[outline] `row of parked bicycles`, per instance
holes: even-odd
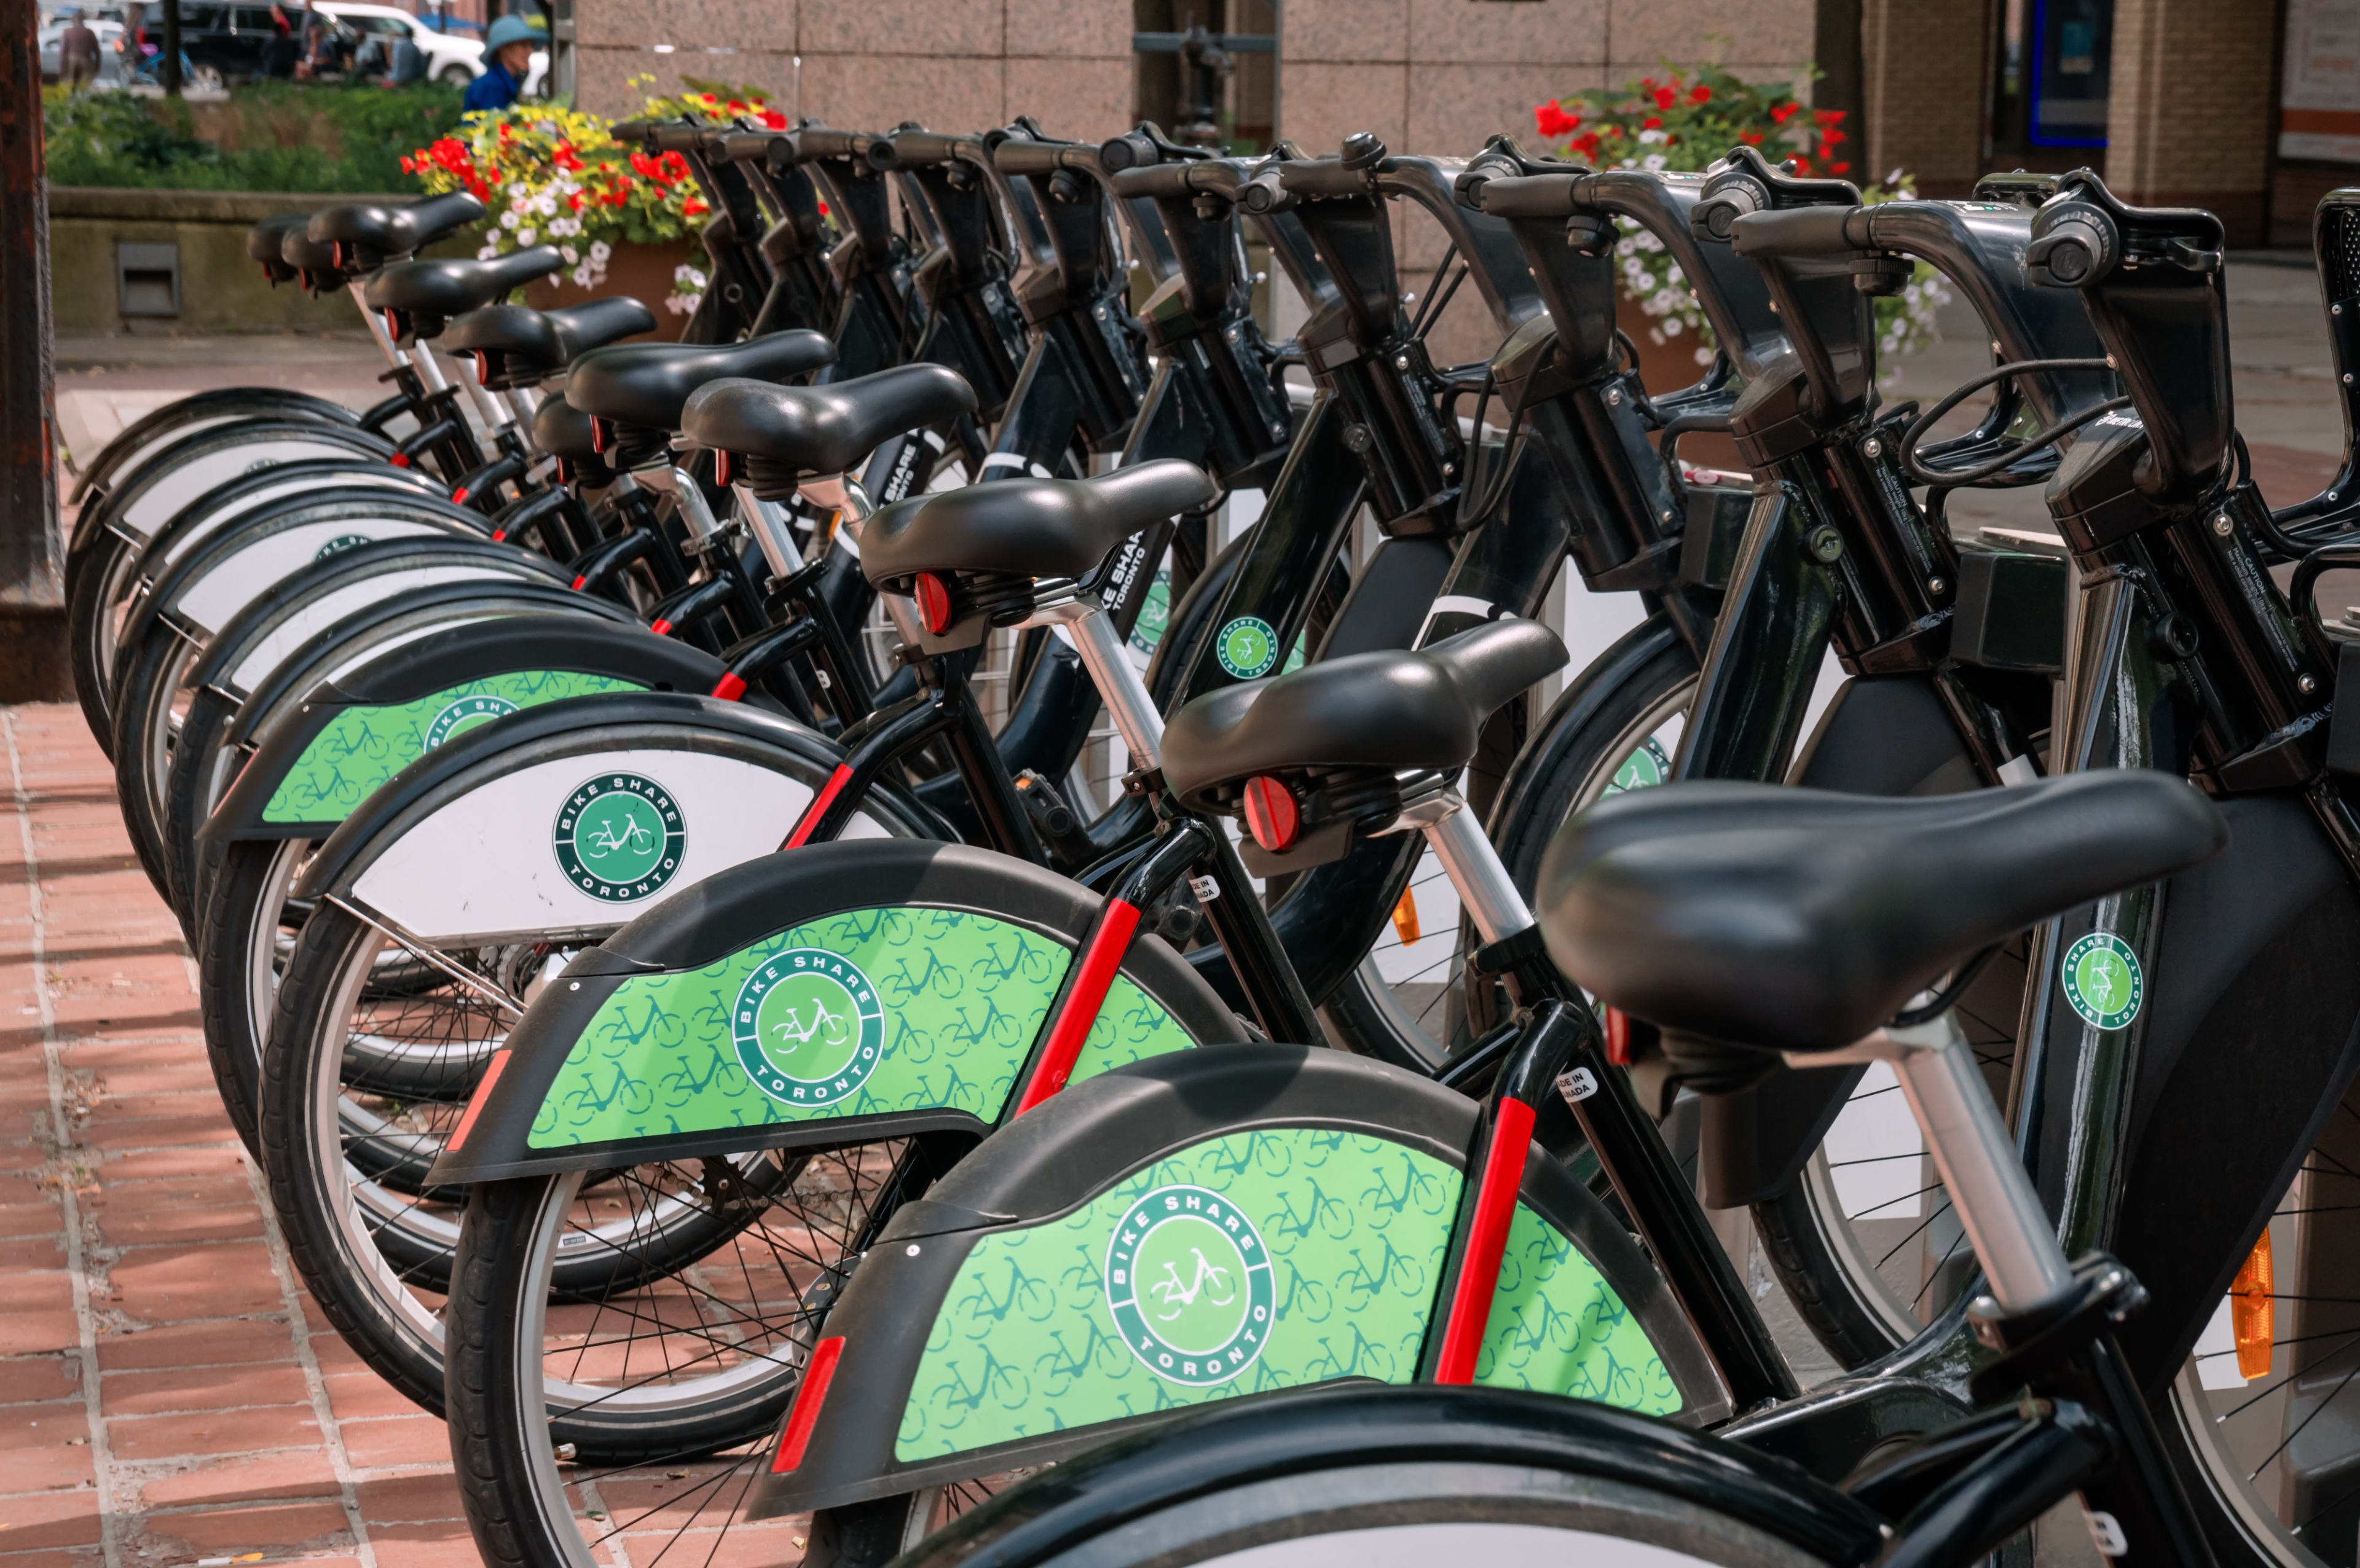
[[[1496,139],[1470,159],[1400,156],[1361,135],[1330,156],[1213,157],[1144,125],[1099,145],[1057,141],[1029,119],[981,136],[650,122],[617,135],[688,161],[708,201],[712,284],[680,344],[627,298],[544,312],[501,301],[562,265],[548,246],[486,261],[418,256],[484,216],[469,195],[334,207],[258,224],[249,252],[275,280],[350,291],[387,362],[388,398],[363,413],[275,387],[202,393],[129,427],[84,474],[68,569],[73,667],[143,864],[188,932],[224,1107],[262,1167],[298,1271],[341,1335],[406,1395],[442,1416],[486,1563],[589,1565],[660,1526],[707,1558],[731,1521],[806,1513],[813,1564],[1378,1562],[2028,1563],[2078,1495],[2091,1550],[2125,1563],[2353,1563],[2360,1551],[2360,728],[2333,703],[2348,650],[2313,603],[2323,572],[2360,566],[2360,475],[2274,512],[2256,490],[2232,415],[2221,224],[2206,212],[2125,206],[2091,172],[1989,178],[1970,201],[1881,203],[1738,148],[1704,174],[1584,169]],[[1994,366],[1928,409],[1879,395],[1873,304],[1932,266],[1982,319]],[[1696,386],[1648,388],[1615,316],[1616,245],[1644,232],[1675,256],[1719,347]],[[2335,365],[2359,369],[2360,191],[2322,204],[2317,245]],[[1644,614],[1583,670],[1545,621],[1562,581]],[[2057,531],[1953,537],[1951,492],[2038,484]],[[1429,332],[1470,281],[1500,342],[1486,363],[1437,365]],[[1440,226],[1449,248],[1422,305],[1402,292],[1395,208]],[[1842,1371],[1806,1393],[1765,1319],[1775,1291]],[[1257,324],[1261,265],[1308,307],[1289,341]],[[695,1460],[658,1508],[625,1501],[622,1478]],[[1691,467],[1682,435],[1730,438],[1750,474]]]

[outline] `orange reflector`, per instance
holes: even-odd
[[[1605,1013],[1605,1030],[1608,1061],[1614,1065],[1628,1066],[1632,1064],[1629,1017],[1619,1009],[1609,1007]]]
[[[2270,1373],[2274,1346],[2274,1273],[2270,1232],[2265,1227],[2254,1249],[2238,1272],[2230,1290],[2231,1316],[2240,1375],[2250,1381]]]
[[[1392,920],[1399,940],[1405,945],[1413,944],[1420,940],[1421,930],[1413,890],[1405,889],[1392,913]]]

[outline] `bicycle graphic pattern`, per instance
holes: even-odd
[[[512,671],[465,682],[405,703],[348,707],[335,714],[309,743],[274,789],[262,814],[270,822],[339,822],[397,772],[440,745],[507,713],[575,696],[642,689],[638,683],[604,676],[568,671]]]
[[[623,978],[574,1041],[540,1109],[528,1142],[532,1149],[932,1108],[961,1110],[990,1122],[1000,1115],[1071,960],[1070,950],[1039,931],[970,912],[912,906],[850,910],[788,929],[695,971]],[[1074,1081],[1194,1043],[1169,1011],[1120,975],[1076,1064]],[[797,953],[841,961],[831,986],[783,993],[764,1017],[745,1021],[760,1029],[760,1051],[742,1050],[736,1021],[758,974],[786,975],[771,962]],[[795,1051],[826,1058],[828,1094],[796,1093],[797,1075],[777,1072]],[[765,1070],[775,1074],[769,1093],[753,1075]]]
[[[1462,1184],[1460,1172],[1429,1155],[1376,1138],[1329,1130],[1278,1128],[1214,1138],[1128,1177],[1070,1214],[1037,1226],[992,1232],[978,1239],[944,1300],[908,1394],[895,1452],[901,1462],[941,1457],[1023,1437],[1344,1377],[1403,1383],[1415,1376]],[[1489,1386],[1545,1390],[1662,1414],[1682,1403],[1644,1329],[1574,1245],[1531,1209],[1519,1205],[1476,1379]],[[1267,1257],[1266,1294],[1256,1295],[1242,1266],[1256,1249],[1222,1250],[1185,1228],[1130,1281],[1113,1279],[1126,1231],[1137,1239],[1140,1205],[1194,1192],[1206,1217],[1216,1201],[1232,1209]],[[1185,1373],[1185,1354],[1230,1333],[1258,1301],[1268,1307],[1268,1331],[1257,1353],[1227,1379]],[[1009,1392],[1020,1376],[1031,1396],[1020,1404],[968,1397],[991,1376]],[[1203,1312],[1193,1340],[1180,1334],[1178,1308]],[[1158,1312],[1175,1312],[1174,1325],[1157,1329]],[[1165,1349],[1182,1365],[1159,1370]]]

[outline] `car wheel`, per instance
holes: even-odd
[[[469,86],[474,79],[472,74],[463,66],[454,65],[444,70],[439,74],[439,80],[463,91]]]

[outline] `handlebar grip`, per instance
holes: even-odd
[[[1100,162],[1109,174],[1117,174],[1129,170],[1152,167],[1160,161],[1161,155],[1153,141],[1142,131],[1135,129],[1105,140],[1099,147]]]
[[[1747,213],[1738,217],[1731,226],[1730,242],[1736,254],[1748,257],[1848,257],[1868,247],[1864,220],[1869,208],[1823,206]]]
[[[862,156],[869,137],[866,133],[820,127],[810,127],[792,133],[797,158],[803,159]]]
[[[1001,172],[1013,176],[1046,175],[1068,166],[1062,159],[1068,151],[1087,150],[1072,144],[1017,139],[1012,138],[1000,143],[991,152],[993,166]]]
[[[957,160],[960,137],[929,132],[897,132],[878,138],[869,147],[869,159],[872,167],[881,169],[904,169],[945,164]]]
[[[714,135],[707,144],[723,160],[734,163],[765,160],[772,142],[782,139],[784,133],[769,131],[732,131]]]
[[[629,120],[613,125],[610,128],[610,133],[619,143],[644,142],[655,127],[655,122],[644,120]]]
[[[1277,167],[1278,183],[1287,192],[1299,198],[1334,198],[1372,194],[1372,180],[1370,169],[1349,168],[1334,158],[1284,162]]]
[[[1260,215],[1284,210],[1293,205],[1293,194],[1284,189],[1277,169],[1265,169],[1244,183],[1239,193],[1237,203],[1249,212]]]
[[[672,123],[654,126],[649,139],[658,152],[702,153],[704,138],[710,129],[705,125]]]
[[[1487,175],[1481,170],[1470,170],[1459,177],[1458,187],[1462,200],[1486,214],[1505,218],[1567,217],[1580,208],[1577,183],[1587,176],[1568,173],[1520,176]]]

